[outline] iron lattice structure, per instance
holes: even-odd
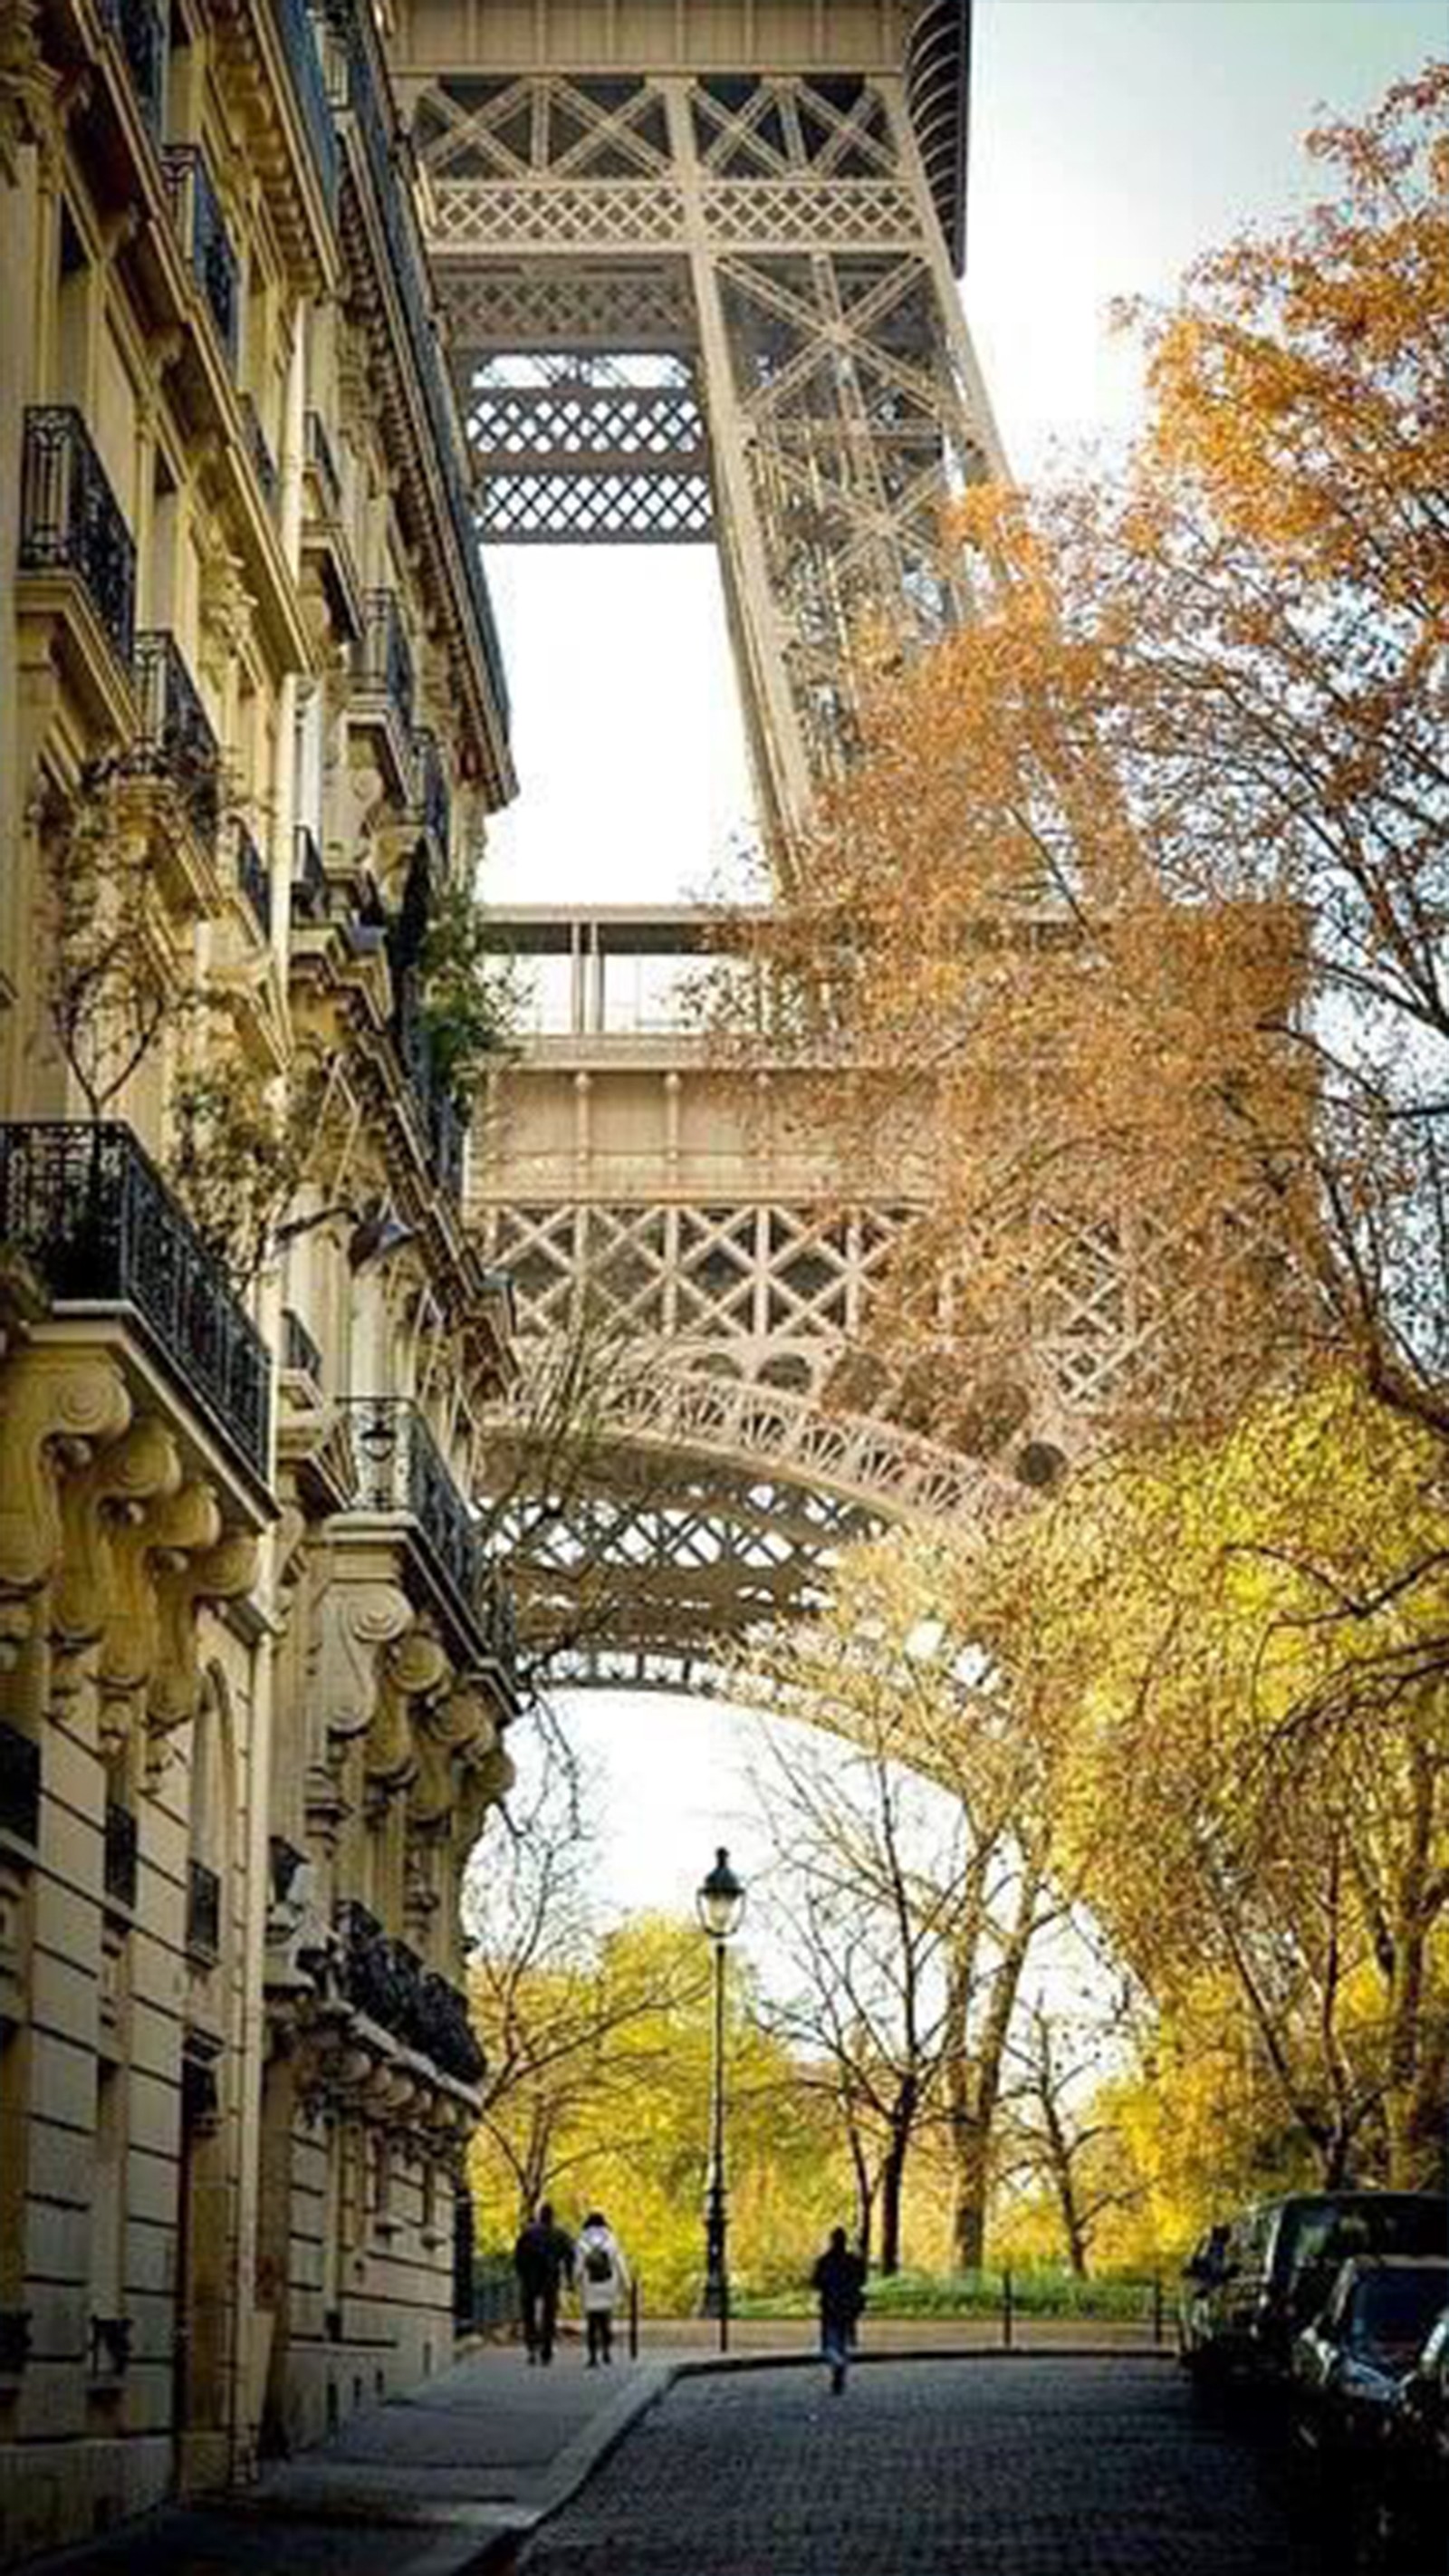
[[[732,1067],[668,1019],[635,1009],[637,966],[687,965],[712,932],[707,914],[537,907],[496,917],[499,940],[519,957],[554,962],[562,1019],[496,1076],[474,1126],[470,1213],[490,1260],[508,1271],[524,1348],[556,1353],[580,1333],[623,1360],[593,1391],[588,1448],[560,1474],[524,1425],[501,1426],[496,1448],[503,1538],[523,1601],[525,1638],[554,1640],[556,1676],[645,1686],[710,1688],[718,1662],[744,1628],[818,1601],[840,1548],[893,1524],[980,1529],[1050,1482],[1125,1388],[1149,1383],[1161,1334],[1161,1287],[1172,1266],[1125,1225],[1044,1224],[1022,1269],[1032,1353],[1025,1373],[969,1367],[942,1314],[940,1338],[890,1372],[874,1351],[871,1320],[914,1212],[906,1173],[899,1198],[851,1207],[842,1174],[823,1160],[816,1122],[794,1116],[791,1071]]]
[[[713,542],[719,553],[762,815],[776,830],[803,822],[813,786],[848,746],[859,637],[881,618],[929,639],[964,606],[942,514],[954,493],[999,460],[990,417],[955,292],[951,260],[959,252],[968,10],[961,0],[780,0],[679,8],[653,0],[590,0],[465,12],[421,0],[402,60],[434,263],[477,468],[481,530],[496,542],[600,544]]]
[[[432,262],[472,449],[484,541],[531,544],[711,543],[717,548],[762,824],[782,862],[820,784],[849,753],[861,638],[880,621],[930,641],[967,606],[944,515],[953,496],[1001,459],[954,286],[961,253],[969,0],[410,0],[393,57],[410,120]],[[582,1471],[558,1487],[515,1446],[502,1512],[527,1631],[562,1640],[555,1669],[580,1679],[703,1683],[740,1629],[818,1598],[838,1548],[892,1520],[978,1519],[1021,1491],[1014,1467],[919,1435],[899,1387],[843,1402],[840,1378],[908,1207],[841,1210],[839,1190],[747,1133],[684,1038],[623,1044],[606,1025],[600,924],[508,922],[500,935],[531,953],[574,945],[575,1021],[501,1078],[473,1132],[473,1222],[513,1281],[524,1335],[555,1347],[585,1319],[643,1359],[613,1387]],[[670,944],[679,923],[616,925],[625,953]]]

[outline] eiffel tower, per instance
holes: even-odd
[[[956,0],[411,0],[392,54],[416,156],[433,270],[472,446],[484,545],[716,546],[760,815],[780,867],[821,783],[848,757],[861,635],[878,615],[927,644],[967,609],[943,517],[952,498],[1002,459],[955,287],[964,251],[970,4]],[[1018,1495],[1125,1330],[1117,1280],[1062,1278],[1059,1401],[970,1456],[918,1434],[888,1400],[853,1412],[838,1401],[839,1361],[861,1332],[910,1204],[855,1206],[771,1111],[766,1072],[742,1104],[740,1079],[681,1029],[620,1020],[617,995],[642,964],[698,949],[709,925],[686,907],[603,906],[511,907],[497,929],[518,955],[564,960],[565,1009],[495,1084],[475,1131],[471,1218],[513,1280],[523,1332],[556,1344],[585,1310],[625,1335],[637,1356],[586,1485],[513,1558],[525,1614],[561,1625],[584,1580],[608,1574],[609,1627],[569,1649],[573,1680],[707,1688],[713,1657],[746,1626],[818,1599],[837,1549],[893,1521],[973,1519]]]

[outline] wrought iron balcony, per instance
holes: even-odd
[[[0,1828],[32,1845],[38,1841],[41,1791],[41,1756],[39,1743],[10,1724],[0,1723]]]
[[[407,1516],[415,1526],[420,1557],[433,1586],[465,1621],[470,1639],[476,1643],[482,1634],[493,1571],[472,1515],[419,1405],[409,1397],[344,1398],[343,1408],[351,1428],[359,1478],[353,1508],[360,1512]]]
[[[216,1258],[203,1243],[153,1163],[127,1126],[109,1122],[34,1122],[0,1125],[0,1235],[35,1262],[58,1307],[129,1310],[183,1394],[260,1477],[266,1474],[270,1399],[270,1358]]]
[[[313,409],[305,414],[305,462],[317,485],[318,498],[326,515],[334,518],[340,515],[343,499],[341,479],[333,448],[321,415]]]
[[[451,793],[447,770],[436,738],[430,729],[422,728],[414,734],[414,750],[417,767],[417,807],[424,830],[430,838],[440,861],[446,866],[450,843]]]
[[[278,0],[277,20],[299,108],[322,192],[329,211],[335,212],[339,175],[336,131],[313,24],[304,0]]]
[[[190,671],[172,635],[164,631],[146,631],[136,637],[134,677],[141,713],[140,728],[126,764],[132,774],[168,781],[179,795],[186,818],[204,846],[214,854],[219,827],[221,796],[221,750]]]
[[[375,204],[388,245],[389,262],[403,312],[413,367],[423,392],[434,447],[446,487],[453,540],[451,553],[462,573],[493,695],[505,732],[509,721],[509,701],[501,648],[478,537],[475,511],[464,480],[457,423],[427,292],[427,267],[410,198],[399,183],[386,119],[363,35],[344,7],[340,34],[348,52],[347,102],[361,140]]]
[[[166,146],[162,158],[173,216],[194,277],[213,320],[230,370],[235,373],[239,351],[240,301],[239,266],[206,156],[199,144]]]
[[[104,23],[118,41],[125,58],[143,122],[154,144],[159,147],[163,124],[167,59],[167,18],[157,0],[103,0]]]
[[[396,594],[388,589],[369,590],[364,600],[364,631],[355,653],[355,672],[360,688],[368,694],[381,696],[404,734],[411,738],[415,683],[412,654]]]
[[[135,1906],[138,1884],[138,1825],[134,1812],[119,1801],[108,1800],[105,1813],[103,1868],[103,1883],[106,1896],[130,1909]]]
[[[307,1377],[318,1390],[323,1387],[323,1361],[320,1347],[292,1308],[285,1308],[282,1317],[282,1365],[285,1370]]]
[[[275,512],[278,504],[279,482],[277,465],[264,431],[254,398],[250,393],[242,392],[240,402],[248,452],[268,510]]]
[[[237,826],[236,868],[238,885],[264,940],[270,940],[272,924],[272,897],[270,868],[246,825],[239,822]]]
[[[308,923],[321,924],[328,918],[330,907],[330,888],[321,851],[315,835],[307,825],[295,825],[293,836],[292,908],[294,917]]]
[[[430,2061],[441,2072],[466,2085],[477,2085],[485,2070],[485,2057],[471,2026],[466,1997],[441,1976],[427,1969],[409,1945],[386,1935],[376,1917],[355,1901],[342,1901],[336,1909],[336,1925],[341,1941],[340,1983],[345,2000],[393,2038]]]
[[[119,660],[129,666],[135,643],[136,546],[78,408],[71,406],[39,406],[25,411],[19,563],[21,573],[70,572],[80,581]]]
[[[185,1942],[188,1952],[214,1962],[220,1956],[221,1880],[216,1872],[195,1859],[189,1859],[187,1868]]]
[[[397,996],[393,1021],[393,1040],[425,1137],[427,1162],[439,1186],[456,1197],[462,1187],[466,1124],[452,1092],[434,1064],[432,1044],[422,1010],[417,968],[398,964],[394,954],[394,977]]]

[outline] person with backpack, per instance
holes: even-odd
[[[830,2385],[833,2394],[844,2393],[848,2362],[856,2340],[859,2318],[865,2306],[866,2264],[861,2256],[849,2251],[845,2228],[838,2226],[832,2230],[828,2248],[815,2265],[811,2280],[820,2302],[821,2353],[830,2371]]]
[[[594,2210],[585,2220],[578,2236],[577,2266],[587,2342],[588,2367],[612,2363],[613,2316],[617,2303],[629,2291],[630,2274],[621,2246],[602,2213]]]
[[[575,2246],[566,2231],[556,2224],[551,2202],[542,2203],[534,2220],[523,2228],[514,2248],[514,2268],[520,2283],[524,2333],[529,2363],[552,2364],[560,2289],[563,2280],[573,2281],[575,2270]]]

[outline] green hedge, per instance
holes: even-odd
[[[1107,2277],[1083,2281],[1065,2270],[1049,2267],[1011,2268],[1011,2298],[1016,2313],[1025,2317],[1093,2318],[1118,2321],[1151,2321],[1155,2304],[1152,2279]],[[943,2318],[1000,2315],[1004,2301],[1004,2275],[999,2269],[942,2276],[905,2272],[889,2277],[873,2275],[868,2284],[868,2313],[873,2316]],[[737,2291],[732,2304],[739,2317],[784,2318],[812,2315],[815,2304],[807,2286],[768,2295]],[[1163,2281],[1163,2298],[1170,2299],[1170,2283]]]

